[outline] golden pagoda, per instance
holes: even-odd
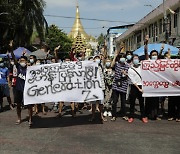
[[[75,19],[71,32],[69,33],[69,37],[71,37],[74,41],[73,40],[73,45],[76,49],[76,52],[80,53],[81,52],[86,52],[87,45],[90,38],[90,36],[85,32],[80,19],[80,16],[78,3],[77,2],[76,11],[76,15]]]
[[[76,11],[76,15],[75,19],[74,24],[70,33],[69,32],[69,36],[73,38],[74,40],[78,35],[79,34],[80,34],[82,38],[82,39],[87,40],[89,39],[89,37],[87,33],[85,32],[80,19],[80,16],[78,3],[77,2]]]

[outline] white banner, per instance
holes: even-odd
[[[100,76],[98,68],[98,64],[92,61],[84,61],[82,62],[67,62],[51,64],[41,65],[35,66],[31,66],[27,68],[27,72],[25,84],[24,95],[24,104],[26,105],[31,104],[35,104],[53,102],[57,102],[61,101],[66,102],[86,102],[99,100],[103,100],[104,98],[103,92],[101,87],[101,83]]]
[[[148,60],[142,61],[141,66],[142,76],[143,84],[143,88],[144,94],[143,92],[143,97],[147,97],[164,96],[180,96],[180,59],[173,59],[169,60],[165,59],[160,59],[155,61],[153,60]]]

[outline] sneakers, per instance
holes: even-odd
[[[128,121],[130,123],[131,123],[135,120],[133,118],[129,118]]]
[[[148,123],[148,119],[146,118],[142,118],[142,122],[144,123]]]
[[[109,114],[108,113],[106,110],[103,114],[104,118],[105,117]]]
[[[116,121],[116,117],[112,117],[111,120],[112,121]]]
[[[175,119],[173,118],[168,118],[168,121],[173,121]]]
[[[177,117],[176,122],[180,122],[180,118],[179,120]]]
[[[123,116],[125,117],[122,117],[122,119],[128,121],[128,117],[127,116]]]
[[[109,110],[108,115],[110,117],[112,117],[112,114]]]

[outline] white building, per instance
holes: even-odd
[[[180,46],[180,0],[165,0],[164,3],[160,5],[143,18],[139,21],[132,27],[116,39],[116,44],[117,48],[120,44],[124,43],[125,51],[131,50],[131,51],[135,50],[144,44],[144,39],[146,35],[149,35],[150,40],[149,41],[150,43],[159,42],[166,42],[174,45],[175,46]]]
[[[116,38],[117,38],[127,30],[128,28],[134,26],[132,25],[124,25],[122,26],[112,27],[107,30],[107,35],[106,39],[107,47],[107,52],[108,56],[112,57],[113,55],[114,57],[114,53],[116,50],[116,41],[115,43]]]

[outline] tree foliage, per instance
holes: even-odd
[[[66,33],[65,33],[55,25],[51,25],[50,27],[49,25],[47,36],[46,34],[46,38],[45,40],[49,47],[52,52],[56,46],[57,47],[59,45],[61,46],[58,53],[59,57],[59,58],[63,59],[69,55],[69,51],[71,50],[72,44],[72,40],[68,37]]]
[[[104,44],[105,40],[105,35],[102,34],[102,32],[98,38],[97,37],[98,45],[101,46]]]
[[[10,41],[9,40],[13,39],[18,46],[26,46],[30,45],[31,41],[31,38],[34,31],[37,31],[38,35],[39,36],[41,40],[43,40],[45,35],[47,24],[47,23],[43,15],[43,13],[45,5],[45,1],[43,0],[0,0],[0,40],[1,46],[8,43]]]

